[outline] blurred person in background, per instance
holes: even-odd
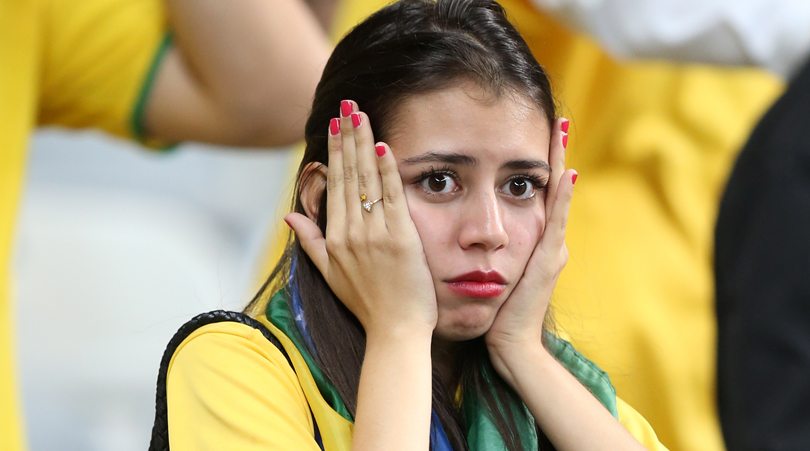
[[[810,4],[799,0],[787,0],[776,3],[759,0],[558,0],[532,0],[537,7],[565,23],[592,36],[612,55],[625,59],[652,59],[690,63],[705,63],[714,65],[753,66],[764,68],[784,79],[790,79],[806,61],[810,47]]]
[[[713,229],[720,197],[733,162],[758,118],[783,90],[783,81],[801,66],[808,41],[806,22],[808,6],[800,2],[654,1],[503,0],[502,4],[550,75],[565,114],[572,118],[568,159],[589,178],[577,185],[578,201],[574,203],[566,237],[572,257],[555,290],[556,319],[580,351],[608,372],[619,393],[648,419],[670,450],[724,450],[716,403],[716,329],[712,267]],[[333,37],[340,37],[356,23],[388,2],[381,0],[345,0],[337,3],[331,28]],[[716,67],[716,63],[757,66],[769,69]]]
[[[720,417],[728,451],[797,451],[810,449],[810,299],[810,143],[810,65],[806,64],[793,78],[785,93],[760,121],[736,162],[721,203],[716,229],[715,266],[718,326],[718,397]]]
[[[36,126],[92,127],[155,147],[181,141],[198,141],[239,146],[272,147],[293,143],[303,137],[303,126],[314,89],[329,52],[329,43],[308,7],[296,0],[222,2],[209,0],[88,0],[81,2],[62,2],[46,0],[0,0],[0,450],[13,451],[24,449],[15,380],[9,282],[10,255],[15,214],[24,177],[27,141]]]
[[[749,65],[764,68],[790,82],[788,89],[761,120],[738,157],[721,201],[715,233],[715,278],[717,325],[717,390],[719,417],[728,450],[810,450],[810,310],[807,302],[810,296],[807,272],[810,268],[810,133],[810,65],[810,3],[802,1],[765,2],[760,0],[738,1],[629,1],[533,0],[537,4],[593,36],[612,53],[623,57],[664,59],[717,64]]]
[[[759,0],[737,1],[628,1],[534,0],[538,5],[593,36],[612,53],[624,57],[665,59],[716,64],[750,65],[765,68],[790,83],[787,90],[760,121],[740,153],[724,191],[715,230],[714,266],[717,324],[717,392],[719,416],[726,445],[729,451],[810,449],[810,306],[810,284],[807,276],[810,265],[810,83],[810,3],[796,0],[773,3]]]
[[[802,252],[808,250],[808,231],[807,208],[809,174],[805,171],[807,156],[807,93],[810,81],[807,69],[796,75],[806,63],[810,49],[810,6],[807,2],[721,1],[628,1],[534,0],[535,4],[561,20],[593,36],[612,54],[625,58],[648,58],[695,63],[757,66],[793,82],[791,87],[761,122],[743,150],[728,186],[716,231],[716,261],[718,336],[718,366],[719,415],[728,449],[808,449],[810,445],[810,418],[806,412],[810,374],[809,341],[806,327],[809,316],[801,303],[808,298],[808,288],[800,268],[810,268],[810,260]],[[705,353],[712,349],[708,342],[703,349],[682,349],[687,353]]]

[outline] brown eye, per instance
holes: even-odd
[[[446,187],[447,183],[447,175],[433,175],[428,178],[428,186],[431,191],[440,192]]]
[[[537,191],[536,185],[531,179],[524,177],[520,177],[518,176],[507,181],[500,189],[502,193],[521,199],[528,199],[533,198]]]
[[[440,173],[434,173],[428,175],[421,180],[420,184],[429,194],[449,194],[457,190],[458,187],[454,179],[451,175]]]
[[[528,182],[524,179],[517,179],[511,181],[510,186],[510,191],[512,195],[520,197],[525,194],[528,189]]]

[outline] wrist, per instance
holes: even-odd
[[[501,376],[515,391],[519,393],[523,374],[532,379],[542,378],[541,370],[557,363],[553,355],[547,351],[539,339],[535,341],[529,341],[498,347],[497,351],[491,347],[489,351],[491,360],[495,368]]]
[[[497,356],[501,359],[507,362],[518,361],[518,362],[527,358],[544,357],[548,352],[543,345],[542,335],[536,334],[519,336],[511,335],[508,336],[491,334],[486,335],[486,341],[487,347],[491,356]]]
[[[430,346],[432,340],[433,328],[427,325],[419,324],[401,324],[399,325],[378,327],[366,329],[366,337],[367,347],[372,343],[376,345],[387,347],[400,347],[404,344],[421,345],[425,345]]]

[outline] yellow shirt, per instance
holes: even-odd
[[[660,438],[672,451],[720,451],[724,449],[716,408],[715,375],[716,328],[712,263],[713,229],[720,196],[736,156],[757,120],[782,90],[782,82],[762,71],[652,62],[616,62],[587,37],[569,31],[536,10],[527,0],[500,0],[539,61],[548,72],[563,110],[559,112],[571,120],[567,165],[579,171],[566,237],[571,257],[558,282],[552,301],[558,325],[569,333],[576,348],[608,373],[617,392],[649,420]],[[389,0],[341,0],[332,34],[336,40],[372,12],[387,4]],[[283,249],[284,239],[277,239],[271,260],[274,264]]]
[[[234,323],[219,323],[203,326],[191,334],[178,346],[168,367],[167,384],[167,403],[170,449],[189,451],[218,451],[225,449],[237,451],[294,450],[320,450],[314,439],[313,413],[323,438],[325,451],[346,451],[350,450],[352,424],[333,411],[329,412],[304,362],[294,357],[299,355],[293,346],[263,315],[257,319],[277,336],[293,361],[295,372],[278,349],[257,330],[245,325]],[[666,451],[645,419],[621,399],[617,399],[619,422],[650,451]],[[329,440],[334,435],[338,440]]]
[[[161,0],[93,0],[71,1],[45,0],[0,0],[0,450],[17,451],[23,449],[22,427],[18,412],[19,399],[15,382],[12,316],[10,301],[10,260],[15,213],[22,185],[28,136],[36,125],[58,125],[70,127],[97,127],[119,136],[133,137],[133,118],[148,86],[149,72],[165,34],[165,10]]]

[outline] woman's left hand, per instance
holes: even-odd
[[[565,229],[577,174],[574,170],[564,171],[566,134],[565,120],[559,119],[555,123],[549,154],[552,173],[545,204],[547,219],[545,227],[520,280],[500,309],[485,338],[491,362],[498,373],[515,391],[529,410],[540,428],[556,449],[576,450],[593,449],[618,450],[643,450],[644,448],[577,379],[544,348],[542,342],[543,324],[551,295],[560,274],[568,259],[568,252],[565,242]]]
[[[568,252],[565,242],[565,231],[577,173],[573,169],[565,171],[565,149],[567,142],[568,121],[560,118],[554,124],[549,152],[550,165],[552,169],[545,201],[546,223],[539,240],[528,262],[522,277],[499,311],[485,339],[493,366],[504,379],[514,386],[509,363],[522,358],[526,351],[542,348],[542,326],[557,279],[568,259]]]

